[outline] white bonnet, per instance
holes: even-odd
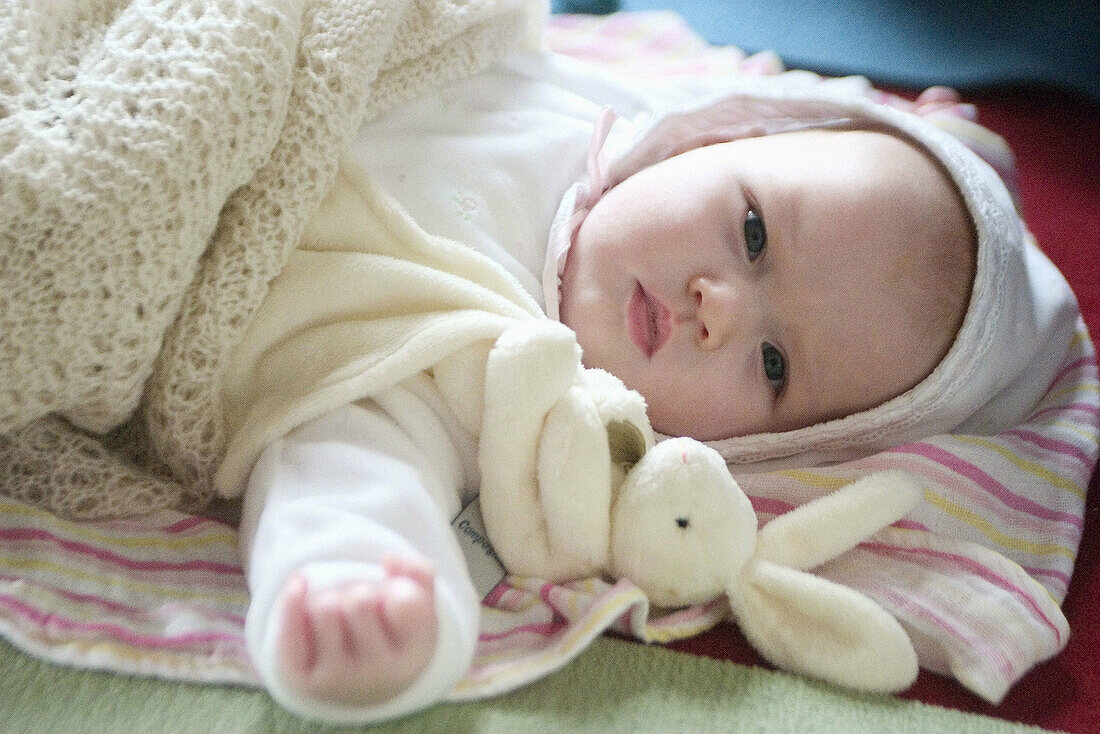
[[[556,316],[557,280],[572,238],[588,210],[605,191],[641,169],[686,150],[749,136],[831,126],[884,128],[917,143],[942,162],[965,200],[977,237],[976,273],[969,306],[956,340],[935,370],[915,387],[877,407],[850,416],[787,432],[758,434],[709,442],[732,464],[756,463],[760,469],[828,464],[870,454],[904,443],[942,433],[992,434],[1018,424],[1031,413],[1053,379],[1074,332],[1079,311],[1066,280],[1032,242],[1003,181],[989,165],[955,137],[924,118],[872,100],[841,85],[821,84],[796,75],[735,78],[724,91],[660,115],[613,121],[605,115],[598,123],[586,179],[571,188],[562,201],[551,236],[545,280],[550,316]]]

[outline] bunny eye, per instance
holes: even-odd
[[[685,517],[680,517],[676,519],[676,523],[680,529],[684,529],[688,528],[690,524],[689,518]]]

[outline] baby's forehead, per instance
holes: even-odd
[[[924,165],[941,170],[944,176],[951,178],[937,157],[918,141],[898,131],[882,126],[865,125],[853,126],[808,127],[778,132],[768,135],[744,140],[782,148],[794,141],[815,150],[823,156],[848,155],[857,156],[862,161],[880,161],[886,163],[909,164],[922,161]]]
[[[839,156],[849,156],[851,165],[866,169],[873,184],[873,190],[866,193],[872,201],[877,197],[892,200],[917,217],[925,225],[934,226],[947,209],[962,215],[956,219],[970,221],[970,216],[962,196],[953,178],[940,160],[922,144],[906,136],[887,129],[873,128],[856,128],[849,130],[807,130],[802,133],[819,133],[819,140],[833,140]]]
[[[941,162],[921,144],[900,134],[877,128],[807,128],[742,141],[749,144],[761,146],[774,155],[752,156],[749,174],[760,173],[783,186],[801,188],[800,195],[811,200],[818,199],[832,204],[865,205],[868,209],[864,214],[871,217],[888,212],[903,214],[914,225],[932,225],[939,214],[949,209],[963,214],[960,220],[970,221],[970,214],[953,179]],[[731,161],[736,165],[736,156],[730,156]],[[878,210],[880,204],[889,209]]]
[[[780,188],[767,192],[775,202],[768,225],[775,264],[799,273],[798,287],[804,289],[811,313],[829,312],[834,319],[800,324],[798,328],[823,331],[806,336],[827,350],[843,333],[852,338],[844,351],[859,345],[869,357],[877,345],[860,341],[859,333],[846,334],[845,325],[856,314],[881,314],[880,321],[870,317],[863,332],[868,338],[878,333],[887,352],[895,335],[877,331],[884,318],[898,325],[899,333],[913,333],[939,360],[961,323],[973,279],[976,242],[972,217],[952,178],[933,155],[911,139],[879,129],[810,129],[776,134],[767,143],[776,149],[795,139],[808,155],[801,163],[809,178],[790,175],[776,177]],[[816,179],[816,168],[837,166]],[[789,184],[796,190],[793,194],[782,187]],[[830,186],[812,185],[825,180]],[[914,346],[913,356],[923,353]]]

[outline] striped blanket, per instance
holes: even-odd
[[[903,468],[923,478],[926,501],[906,519],[817,570],[819,574],[862,591],[898,617],[913,638],[925,667],[949,673],[983,698],[995,702],[1033,665],[1059,652],[1069,633],[1059,605],[1067,590],[1081,533],[1085,488],[1096,465],[1100,412],[1095,351],[1082,321],[1063,368],[1032,416],[1018,427],[995,436],[939,436],[830,468],[738,475],[762,522],[873,471]],[[170,512],[129,520],[75,524],[0,496],[0,633],[24,651],[58,663],[187,681],[259,685],[246,652],[243,627],[248,600],[233,527],[219,520]],[[608,628],[646,641],[664,642],[696,634],[727,618],[725,601],[668,613],[652,609],[640,591],[627,582],[610,585],[597,579],[555,586],[536,579],[509,577],[486,596],[480,639],[473,667],[452,694],[454,700],[479,698],[513,689],[562,666]],[[557,18],[550,21],[549,42],[560,51],[638,74],[775,73],[779,61],[768,55],[747,58],[734,48],[710,48],[671,14],[639,14],[608,18]]]

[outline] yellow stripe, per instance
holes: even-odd
[[[527,598],[520,601],[520,606],[503,610],[507,613],[517,613],[522,614],[539,605],[544,604],[540,592],[541,586],[546,583],[545,580],[534,577],[512,575],[505,580],[514,592],[526,594]],[[505,596],[509,596],[509,592],[505,592]]]
[[[1012,559],[998,552],[978,545],[980,557],[975,557],[974,560],[996,571],[998,566],[1004,566],[1009,577],[1023,585],[1029,587],[1029,596],[1037,602],[1041,601],[1035,595],[1040,595],[1050,600],[1054,608],[1042,610],[1047,614],[1057,614],[1061,604],[1052,591],[1032,577],[1021,565]],[[919,534],[927,532],[913,529],[891,527],[888,532],[892,534],[907,535],[911,538],[919,538]],[[905,544],[889,544],[902,550],[925,547],[924,543],[919,539],[915,542],[911,541]],[[984,554],[992,554],[992,558]]]
[[[1024,459],[1014,452],[995,442],[973,436],[956,435],[952,437],[960,442],[980,446],[995,452],[1020,469],[1041,479],[1053,486],[1064,490],[1084,500],[1086,491],[1083,487],[1052,471],[1042,464]]]
[[[107,577],[79,569],[75,569],[48,561],[37,559],[31,560],[12,557],[0,557],[0,567],[20,571],[47,571],[61,576],[95,583],[97,587],[120,587],[135,593],[152,595],[156,597],[189,600],[215,600],[221,604],[228,604],[243,607],[247,606],[249,595],[245,592],[223,592],[209,589],[197,591],[193,589],[177,590],[170,587],[135,581],[114,575]]]
[[[130,537],[114,535],[94,530],[84,525],[65,520],[47,512],[22,505],[0,501],[0,515],[30,517],[45,521],[51,531],[82,538],[100,545],[131,548],[152,547],[171,549],[200,548],[212,545],[224,545],[236,549],[237,545],[237,534],[231,531],[219,529],[212,529],[199,536],[173,538],[151,537]]]
[[[652,34],[646,23],[637,23],[633,28],[629,28],[626,33],[617,32],[614,37],[617,42],[625,42],[628,44],[636,44],[638,41]]]
[[[580,603],[581,595],[579,592],[566,589],[561,597],[568,611],[568,618],[575,619],[580,616]]]
[[[1073,561],[1075,557],[1075,553],[1065,546],[1052,543],[1036,543],[1023,540],[1006,535],[984,518],[957,504],[927,489],[925,489],[925,499],[946,513],[952,515],[973,527],[999,545],[1006,548],[1022,551],[1036,556],[1051,555],[1061,555]]]
[[[507,613],[517,613],[522,614],[527,612],[536,606],[543,603],[542,598],[536,595],[531,595],[518,606],[513,609],[509,609]],[[531,594],[531,591],[526,593]]]
[[[94,652],[97,660],[102,659],[102,654],[105,650],[109,657],[140,663],[145,666],[151,662],[169,666],[178,670],[185,680],[202,682],[193,675],[196,670],[196,655],[192,652],[173,653],[165,650],[152,650],[145,648],[134,648],[128,645],[104,641],[96,641],[92,642],[78,639],[68,639],[63,641],[62,645],[58,645],[58,641],[48,635],[26,635],[38,641],[38,644],[51,648],[62,647],[67,650],[75,648],[88,657],[90,652]],[[238,665],[227,664],[223,657],[218,665],[210,666],[222,669],[229,668],[241,675],[254,680],[254,676],[249,669]],[[211,658],[201,658],[207,661]]]
[[[699,616],[693,621],[689,621],[679,625],[664,627],[647,623],[645,627],[646,633],[650,640],[661,644],[694,636],[714,627],[726,616],[728,610],[724,610],[722,614],[716,617],[709,614]]]
[[[62,612],[66,618],[83,623],[92,623],[105,621],[103,607],[94,601],[81,601],[60,597],[49,589],[33,584],[25,584],[18,597],[42,609],[47,609],[57,612]],[[137,634],[163,634],[165,630],[161,620],[140,616],[127,616],[125,622],[120,624],[129,632]],[[238,610],[218,608],[219,613],[232,613]],[[209,629],[200,631],[218,632],[222,630]],[[103,600],[118,603],[118,600],[105,599]],[[142,612],[151,611],[138,608]]]
[[[1055,400],[1064,396],[1076,393],[1100,393],[1100,386],[1094,382],[1087,382],[1066,387],[1044,396],[1044,403],[1051,400]]]
[[[772,472],[772,474],[786,477],[819,488],[834,490],[839,489],[851,483],[854,479],[848,478],[837,477],[814,473],[809,471],[791,469],[793,470],[781,470]]]
[[[1055,421],[1042,424],[1045,426],[1055,427],[1066,430],[1075,434],[1086,440],[1091,446],[1095,447],[1100,440],[1096,430],[1082,428],[1079,424],[1068,421]]]

